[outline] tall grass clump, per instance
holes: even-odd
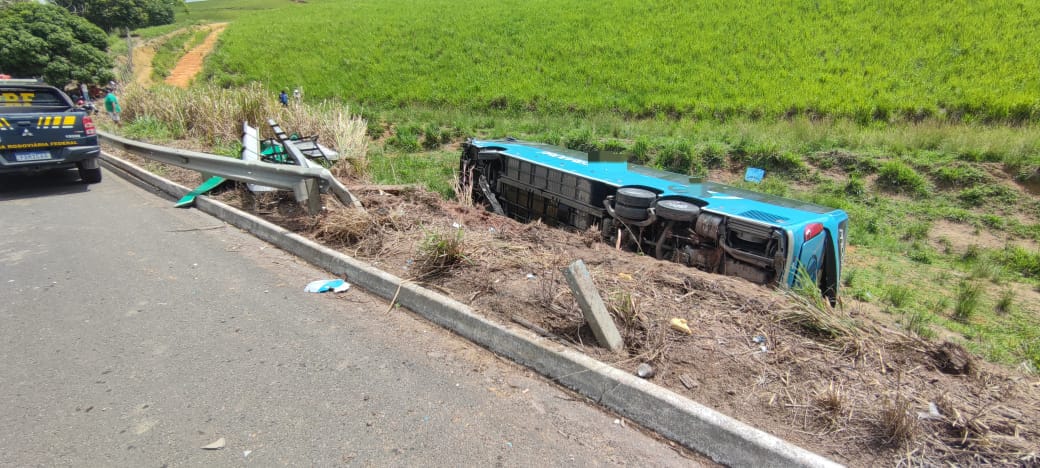
[[[363,159],[367,154],[366,122],[347,108],[327,101],[287,108],[277,103],[276,96],[267,91],[260,83],[252,83],[241,88],[226,89],[211,85],[196,86],[188,90],[166,86],[147,88],[129,85],[122,97],[123,117],[130,126],[137,119],[153,119],[177,130],[171,138],[192,138],[219,145],[240,140],[243,121],[260,129],[262,138],[274,137],[266,121],[274,119],[288,132],[303,135],[319,135],[319,142],[335,148],[344,159]]]
[[[661,169],[672,172],[682,174],[689,174],[700,173],[702,168],[698,161],[694,160],[693,149],[689,142],[684,139],[679,139],[669,143],[658,149],[653,165]]]
[[[968,322],[974,316],[978,309],[982,289],[980,284],[975,282],[965,280],[960,282],[957,288],[956,299],[954,307],[954,318],[961,322]]]
[[[433,231],[427,232],[420,244],[416,261],[416,273],[420,278],[427,279],[445,274],[457,265],[466,260],[463,229],[459,228],[451,232],[437,232]]]
[[[835,339],[856,334],[857,325],[850,317],[841,310],[831,306],[830,302],[822,294],[816,282],[804,268],[799,268],[796,274],[796,280],[794,286],[785,292],[792,300],[794,306],[779,313],[779,320],[791,326],[796,330],[807,335],[827,339]]]
[[[885,298],[893,307],[902,308],[909,304],[912,298],[912,290],[908,287],[904,285],[891,285],[886,289]]]
[[[882,165],[878,175],[877,182],[881,187],[895,192],[908,194],[916,196],[925,196],[928,192],[928,185],[926,179],[911,167],[900,161],[896,160],[889,160]]]

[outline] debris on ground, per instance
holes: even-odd
[[[304,213],[289,194],[271,194],[246,204],[245,188],[219,192],[212,196],[388,272],[399,272],[408,259],[415,259],[431,230],[454,231],[453,223],[466,226],[458,246],[461,260],[437,276],[410,279],[468,305],[473,311],[505,326],[522,327],[634,375],[641,363],[653,366],[655,384],[843,464],[853,466],[894,465],[1036,465],[1040,460],[1040,386],[1035,373],[992,364],[975,358],[959,344],[927,341],[910,334],[867,305],[850,300],[840,308],[820,307],[793,294],[647,257],[616,251],[611,246],[595,242],[596,232],[566,232],[535,222],[523,224],[476,207],[465,206],[419,188],[399,191],[371,190],[363,192],[367,214],[335,209],[312,217]],[[625,345],[619,354],[600,347],[569,288],[562,270],[575,260],[582,258]],[[165,176],[190,187],[199,183],[199,174],[170,167]],[[670,323],[672,318],[683,318],[696,333],[676,332]]]
[[[324,280],[318,280],[310,282],[305,288],[305,292],[320,293],[331,291],[335,293],[339,293],[347,291],[352,286],[343,279],[326,279]]]
[[[226,439],[222,437],[207,445],[201,447],[201,449],[208,450],[218,450],[223,449],[226,445]]]

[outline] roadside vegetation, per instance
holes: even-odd
[[[930,1],[876,8],[863,4],[837,6],[798,1],[785,5],[750,0],[740,9],[716,3],[617,0],[582,9],[569,7],[571,2],[485,2],[424,0],[424,9],[397,1],[367,3],[214,0],[192,4],[178,22],[232,20],[206,70],[207,80],[224,86],[247,86],[249,118],[294,115],[273,105],[277,90],[303,84],[306,107],[349,105],[364,117],[363,130],[372,143],[356,155],[354,170],[383,183],[420,183],[450,197],[459,141],[470,136],[493,138],[509,136],[587,150],[597,148],[625,152],[633,162],[710,177],[750,188],[844,209],[851,217],[843,297],[846,309],[878,310],[880,317],[921,338],[956,341],[990,360],[1034,370],[1040,366],[1040,204],[1035,194],[1040,187],[1040,111],[1036,99],[1039,32],[1029,26],[1040,14],[1000,2]],[[128,111],[139,105],[143,131],[186,136],[185,116],[163,110],[197,105],[195,96],[221,93],[200,87],[187,93],[163,90],[128,97]],[[217,145],[233,146],[238,129],[215,122],[191,126],[228,128],[201,137]],[[740,180],[746,167],[766,168],[767,178],[758,186]]]

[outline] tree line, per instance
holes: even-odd
[[[0,36],[5,39],[0,46],[0,73],[18,77],[36,77],[56,86],[63,86],[73,83],[105,83],[113,78],[112,61],[108,54],[108,33],[127,32],[132,29],[174,23],[174,8],[185,4],[180,0],[54,0],[44,3],[33,0],[0,0]]]

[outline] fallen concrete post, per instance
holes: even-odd
[[[593,282],[591,276],[582,260],[579,259],[570,264],[563,273],[575,297],[578,301],[584,316],[599,343],[614,352],[620,352],[624,347],[624,343]]]

